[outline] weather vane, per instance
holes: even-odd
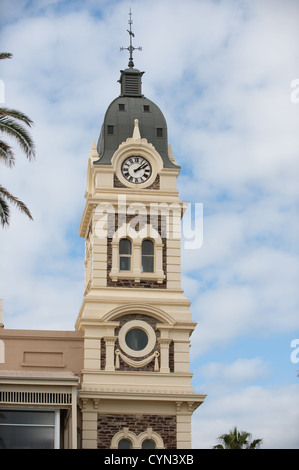
[[[128,22],[130,26],[130,29],[126,31],[128,31],[130,38],[130,46],[127,48],[121,47],[120,49],[121,51],[126,50],[127,50],[130,52],[130,56],[128,65],[131,69],[132,68],[134,67],[133,56],[133,52],[134,50],[138,50],[141,51],[142,49],[142,47],[135,48],[132,44],[132,38],[136,36],[134,34],[132,31],[132,23],[133,25],[131,9],[130,7],[129,16],[130,17]]]

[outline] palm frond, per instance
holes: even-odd
[[[251,442],[250,443],[247,448],[248,449],[255,449],[259,448],[263,440],[264,439],[256,439]]]
[[[32,220],[33,220],[32,216],[29,210],[25,204],[17,198],[14,196],[2,186],[0,184],[0,189],[1,211],[0,215],[1,219],[1,223],[3,227],[4,226],[8,224],[9,218],[9,209],[5,200],[5,199],[16,206],[20,211],[24,213]]]
[[[0,53],[0,59],[4,59],[11,58],[12,56],[12,54],[10,53],[3,52],[5,53]]]
[[[0,130],[10,136],[16,139],[21,148],[24,152],[30,161],[35,155],[35,146],[33,141],[30,135],[23,126],[18,123],[14,120],[9,117],[3,116],[2,117],[0,113]]]
[[[10,212],[9,207],[5,200],[1,196],[1,191],[0,193],[0,222],[3,227],[8,226],[9,224]]]
[[[28,125],[30,128],[33,124],[33,121],[25,114],[17,110],[3,107],[0,107],[0,116],[9,116],[22,121]]]
[[[254,449],[259,447],[263,439],[256,439],[251,442],[252,434],[247,432],[242,431],[238,431],[237,427],[234,427],[230,432],[222,435],[218,439],[219,443],[212,448],[217,449]]]
[[[6,166],[10,167],[14,166],[15,162],[15,159],[14,154],[11,147],[5,142],[0,140],[0,160],[2,160]]]
[[[2,132],[15,140],[28,159],[30,160],[35,157],[35,146],[31,136],[24,125],[28,126],[30,128],[33,124],[32,120],[25,114],[17,110],[4,107],[0,107],[0,132]],[[9,204],[13,204],[22,212],[32,219],[32,216],[27,206],[20,200],[14,196],[6,189],[0,185],[0,224],[4,227],[9,225],[10,211]],[[13,166],[15,162],[15,157],[12,147],[7,143],[0,139],[0,160],[9,167]],[[10,58],[12,57],[12,53],[0,52],[0,60]]]

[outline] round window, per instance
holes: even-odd
[[[140,351],[144,349],[147,346],[148,342],[148,337],[145,331],[141,329],[137,328],[133,328],[126,333],[125,340],[127,346],[135,351]]]
[[[124,324],[120,329],[118,338],[120,348],[127,354],[136,357],[141,357],[145,356],[151,352],[154,348],[156,343],[156,335],[154,330],[147,322],[139,320],[131,320]]]

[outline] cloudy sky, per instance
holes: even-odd
[[[105,111],[112,100],[119,95],[119,71],[127,66],[128,52],[120,52],[120,46],[128,47],[128,11],[132,7],[135,44],[144,50],[135,52],[135,66],[143,71],[143,93],[161,108],[168,122],[169,141],[176,159],[182,168],[178,183],[181,199],[191,203],[191,209],[203,203],[203,245],[193,250],[183,242],[182,282],[185,293],[192,302],[192,315],[198,326],[192,338],[191,352],[194,390],[208,396],[193,418],[193,448],[211,448],[218,436],[235,426],[265,440],[262,448],[299,448],[299,362],[299,296],[298,291],[299,269],[298,255],[299,149],[299,4],[297,0],[149,0],[68,0],[0,0],[1,50],[13,53],[13,59],[0,62],[0,78],[5,86],[5,106],[18,109],[29,115],[35,124],[32,133],[37,149],[36,161],[29,163],[16,147],[17,163],[13,171],[1,165],[1,183],[30,207],[34,222],[12,209],[10,227],[0,232],[0,298],[4,299],[6,328],[53,329],[73,329],[82,300],[84,269],[84,241],[77,236],[83,208],[88,156],[93,141],[97,141]]]

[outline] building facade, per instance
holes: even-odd
[[[78,405],[78,391],[80,387],[80,377],[83,364],[83,334],[75,331],[58,331],[16,330],[6,329],[2,326],[0,330],[0,449],[41,449],[78,448],[81,444],[81,415]]]
[[[120,94],[109,106],[105,115],[98,143],[92,143],[87,169],[86,202],[78,234],[85,240],[85,281],[83,301],[73,332],[0,330],[0,445],[10,448],[48,446],[59,448],[107,449],[144,448],[174,449],[191,447],[191,419],[193,411],[204,401],[205,395],[194,394],[191,381],[189,349],[191,335],[195,327],[191,317],[189,300],[184,296],[181,286],[181,251],[180,226],[186,205],[179,199],[176,183],[180,171],[168,142],[166,122],[160,108],[142,94],[142,72],[136,69],[131,61],[120,77]]]

